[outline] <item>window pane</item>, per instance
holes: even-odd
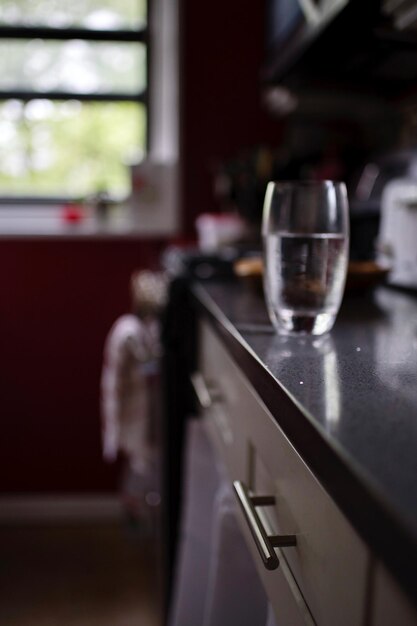
[[[14,0],[0,0],[0,23],[11,25],[42,26],[57,27],[72,27],[76,26],[94,29],[109,29],[138,28],[144,26],[146,21],[146,0]]]
[[[55,102],[48,100],[34,100],[25,104],[16,100],[8,100],[0,105],[0,195],[66,195],[78,198],[104,189],[116,195],[128,193],[130,188],[129,175],[126,163],[145,150],[145,106],[134,103],[82,103],[78,101]]]
[[[146,85],[146,49],[143,44],[135,43],[92,42],[79,40],[57,41],[35,39],[27,41],[7,39],[0,41],[0,90],[33,90],[43,92],[58,90],[76,93],[125,92],[131,94],[139,93]]]

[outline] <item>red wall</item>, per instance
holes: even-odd
[[[117,469],[101,462],[99,408],[99,382],[103,344],[106,334],[115,318],[128,309],[128,280],[133,269],[150,266],[156,262],[163,244],[159,241],[106,240],[60,240],[0,240],[0,377],[2,418],[0,442],[0,490],[4,492],[35,491],[92,491],[113,489],[117,482]],[[263,142],[275,145],[280,136],[280,125],[262,111],[258,76],[263,53],[263,16],[262,3],[237,0],[202,2],[182,0],[182,121],[181,146],[183,157],[183,202],[184,234],[191,235],[196,214],[215,208],[212,193],[212,171],[219,159],[234,157],[241,149]]]
[[[102,350],[105,337],[113,321],[129,307],[128,282],[132,269],[155,265],[163,243],[128,240],[64,240],[12,241],[2,240],[0,244],[0,356],[1,413],[0,460],[0,488],[1,492],[60,491],[95,491],[113,489],[117,483],[117,468],[102,463],[100,447],[99,387]]]
[[[197,2],[193,0],[183,0],[182,49],[183,82],[181,91],[182,103],[182,145],[184,164],[183,188],[185,223],[188,232],[192,234],[195,217],[198,213],[215,209],[212,190],[212,174],[218,159],[233,158],[244,148],[249,148],[263,142],[267,145],[276,145],[281,136],[281,123],[271,117],[263,110],[259,77],[264,52],[264,3],[238,0],[213,0],[209,2]]]

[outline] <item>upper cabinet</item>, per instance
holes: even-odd
[[[397,97],[413,88],[417,79],[417,0],[315,0],[266,0],[266,59],[263,69],[263,81],[267,84],[279,84],[298,90],[339,85],[381,95]]]

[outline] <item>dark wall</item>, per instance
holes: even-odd
[[[133,269],[155,265],[163,243],[131,240],[58,240],[32,240],[0,241],[0,370],[2,429],[0,440],[0,490],[4,492],[59,491],[96,491],[113,489],[117,483],[118,468],[105,465],[101,459],[100,441],[99,386],[103,345],[106,334],[114,320],[129,309],[128,282]]]
[[[219,160],[234,157],[241,150],[263,142],[274,145],[281,136],[281,127],[279,122],[270,118],[262,107],[259,77],[264,45],[264,17],[263,2],[249,2],[238,0],[214,0],[210,2],[197,2],[193,0],[182,0],[182,62],[183,82],[181,91],[182,103],[182,146],[184,163],[183,174],[184,217],[186,231],[192,234],[195,217],[198,213],[216,209],[212,189],[213,170]]]

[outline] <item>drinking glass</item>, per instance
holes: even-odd
[[[331,181],[270,182],[267,187],[264,204],[262,229],[264,256],[264,289],[269,316],[277,331],[284,334],[300,333],[320,335],[332,329],[342,300],[348,264],[349,228],[347,193],[344,183]]]

